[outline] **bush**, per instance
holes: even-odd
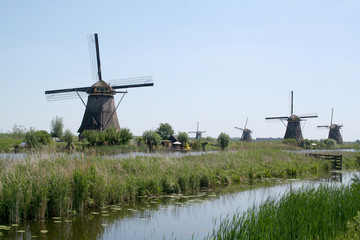
[[[191,142],[190,146],[191,148],[192,149],[196,151],[200,150],[201,148],[201,142],[198,140],[194,140],[196,141]]]
[[[223,133],[220,133],[217,140],[220,145],[222,150],[223,150],[229,145],[230,139],[229,135],[226,135],[228,134],[221,132]]]
[[[283,139],[282,142],[283,144],[288,145],[297,146],[297,140],[295,139],[289,138],[291,139]]]
[[[56,116],[51,122],[51,127],[50,134],[51,132],[51,137],[55,137],[62,138],[63,134],[63,126],[64,128],[63,122],[63,118]]]
[[[161,138],[159,134],[156,132],[152,130],[148,130],[144,132],[143,135],[142,135],[145,142],[148,146],[149,147],[149,151],[151,151],[157,147],[161,142]]]
[[[25,137],[25,141],[32,147],[36,147],[42,145],[49,145],[51,142],[51,138],[50,134],[47,131],[43,130],[35,131],[35,130],[31,128],[26,134]]]
[[[123,144],[124,145],[129,143],[133,136],[129,129],[128,128],[124,128],[119,131],[114,128],[108,128],[104,131],[90,130],[86,130],[81,133],[81,135],[84,139],[88,141],[90,145],[95,146],[95,145],[99,146],[100,145],[119,145]]]
[[[178,141],[182,143],[184,147],[185,143],[187,143],[189,142],[189,137],[187,133],[185,132],[179,132],[178,137]]]
[[[126,128],[122,128],[119,133],[120,139],[120,144],[128,144],[133,137],[132,132],[131,134],[130,129]]]
[[[67,144],[67,148],[72,148],[75,140],[75,135],[73,135],[71,131],[68,129],[66,129],[63,135],[63,141]]]

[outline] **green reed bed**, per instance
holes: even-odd
[[[313,188],[306,188],[289,192],[284,195],[278,201],[274,198],[268,198],[261,206],[254,207],[243,213],[237,213],[233,217],[229,217],[222,221],[218,230],[214,231],[210,239],[312,239],[332,239],[339,235],[343,235],[346,230],[346,226],[347,222],[352,220],[360,210],[360,196],[359,192],[360,188],[360,184],[354,184],[350,186],[321,186],[317,189]]]
[[[0,219],[12,222],[17,222],[21,219],[38,219],[54,216],[66,216],[80,212],[87,208],[98,208],[107,204],[123,203],[134,201],[140,196],[146,196],[176,193],[194,192],[204,188],[212,188],[224,186],[234,183],[243,184],[268,178],[277,178],[296,177],[319,174],[329,166],[325,162],[302,155],[289,153],[268,148],[254,150],[233,152],[223,152],[198,156],[186,156],[178,158],[172,158],[163,156],[153,157],[139,157],[124,159],[115,159],[93,156],[89,157],[69,155],[57,156],[32,156],[24,160],[0,160]]]

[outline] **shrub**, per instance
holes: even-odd
[[[152,130],[148,130],[143,133],[143,138],[147,145],[148,145],[149,149],[149,151],[151,151],[155,148],[161,143],[161,139],[160,135],[156,132]]]
[[[63,118],[56,116],[51,122],[51,127],[50,134],[51,132],[51,137],[57,137],[62,138],[63,132],[63,126],[64,128],[63,122]]]
[[[42,145],[49,145],[51,142],[51,138],[50,134],[47,131],[43,130],[35,131],[35,130],[31,128],[26,134],[25,137],[25,141],[32,147],[36,147]]]
[[[128,144],[129,142],[132,138],[132,134],[128,128],[124,128],[119,131],[117,129],[113,128],[108,128],[104,131],[90,130],[85,130],[81,135],[84,139],[88,141],[90,145],[94,146],[97,145],[115,145]]]
[[[73,134],[72,133],[69,129],[66,129],[63,135],[63,141],[67,144],[67,148],[69,148],[73,147],[73,146],[75,139],[75,135]]]
[[[189,142],[189,137],[187,133],[185,132],[179,132],[178,137],[178,141],[182,143],[184,145]]]
[[[291,139],[283,139],[282,142],[283,144],[288,145],[297,146],[297,140],[295,139],[289,138]]]
[[[221,132],[223,133],[220,133],[217,140],[220,145],[222,150],[223,150],[229,145],[230,139],[229,135],[226,135],[228,134]]]
[[[120,144],[128,144],[133,137],[132,132],[131,134],[130,129],[126,128],[122,128],[119,133],[120,139]]]

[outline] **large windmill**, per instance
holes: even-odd
[[[335,124],[331,123],[333,122],[333,116],[334,108],[332,108],[331,120],[330,125],[328,125],[316,126],[319,128],[329,128],[328,140],[329,139],[334,139],[338,144],[342,144],[343,142],[342,137],[340,131],[340,130],[343,126],[344,125]]]
[[[248,120],[248,119],[247,117],[246,122],[244,128],[236,127],[234,128],[241,130],[242,132],[241,140],[244,141],[251,142],[252,140],[251,134],[252,132],[251,130],[246,128]]]
[[[268,117],[264,119],[268,120],[275,119],[279,119],[286,127],[286,131],[284,137],[284,139],[295,139],[298,143],[303,141],[304,139],[302,133],[300,122],[301,121],[305,121],[306,118],[316,118],[319,116],[315,115],[311,115],[303,116],[305,115],[299,116],[294,114],[293,111],[293,91],[291,91],[291,114],[289,117],[285,116],[279,117]],[[287,119],[287,125],[283,122]]]
[[[199,122],[197,122],[197,130],[195,131],[191,131],[187,133],[195,133],[196,134],[195,139],[200,140],[203,132],[204,133],[207,131],[199,131]]]
[[[97,73],[94,74],[97,81],[92,86],[75,88],[62,89],[45,91],[48,101],[52,101],[76,98],[79,97],[85,106],[85,111],[81,125],[78,131],[80,134],[85,130],[103,130],[111,127],[119,130],[120,127],[116,111],[127,91],[116,91],[116,89],[123,89],[132,88],[153,86],[154,84],[151,76],[112,81],[112,83],[107,83],[102,79],[99,47],[98,38],[98,34],[95,33],[94,36],[89,38],[90,48],[94,46],[93,51],[95,51],[96,57],[96,63]],[[123,94],[115,108],[114,96],[117,92]],[[86,105],[83,99],[88,94],[88,100]]]

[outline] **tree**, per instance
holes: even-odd
[[[66,147],[70,149],[72,148],[74,143],[75,137],[74,133],[73,135],[72,132],[68,129],[67,128],[64,132],[63,137],[64,142],[68,145]]]
[[[148,130],[144,132],[143,135],[142,135],[145,142],[148,146],[149,147],[149,151],[151,151],[155,148],[161,143],[161,139],[160,135],[156,132],[152,130]]]
[[[178,137],[178,141],[182,143],[184,147],[185,143],[187,143],[189,142],[189,137],[187,133],[185,132],[179,132]]]
[[[56,117],[52,119],[51,124],[51,129],[50,131],[51,137],[56,137],[61,138],[63,134],[63,126],[64,128],[63,122],[63,118],[56,116]]]
[[[13,127],[13,129],[12,134],[11,132],[12,137],[19,139],[20,139],[24,138],[26,134],[26,130],[24,126],[19,125],[19,126],[15,124]]]
[[[160,123],[160,125],[156,131],[160,136],[163,140],[168,140],[170,137],[170,135],[174,134],[174,130],[173,129],[169,123]]]
[[[219,133],[221,134],[219,135],[217,140],[220,145],[222,150],[224,150],[228,145],[230,141],[230,139],[229,135],[226,135],[228,134],[221,132],[223,133]]]
[[[120,144],[128,144],[133,137],[132,132],[131,134],[130,129],[126,128],[122,128],[119,133],[120,139]]]

